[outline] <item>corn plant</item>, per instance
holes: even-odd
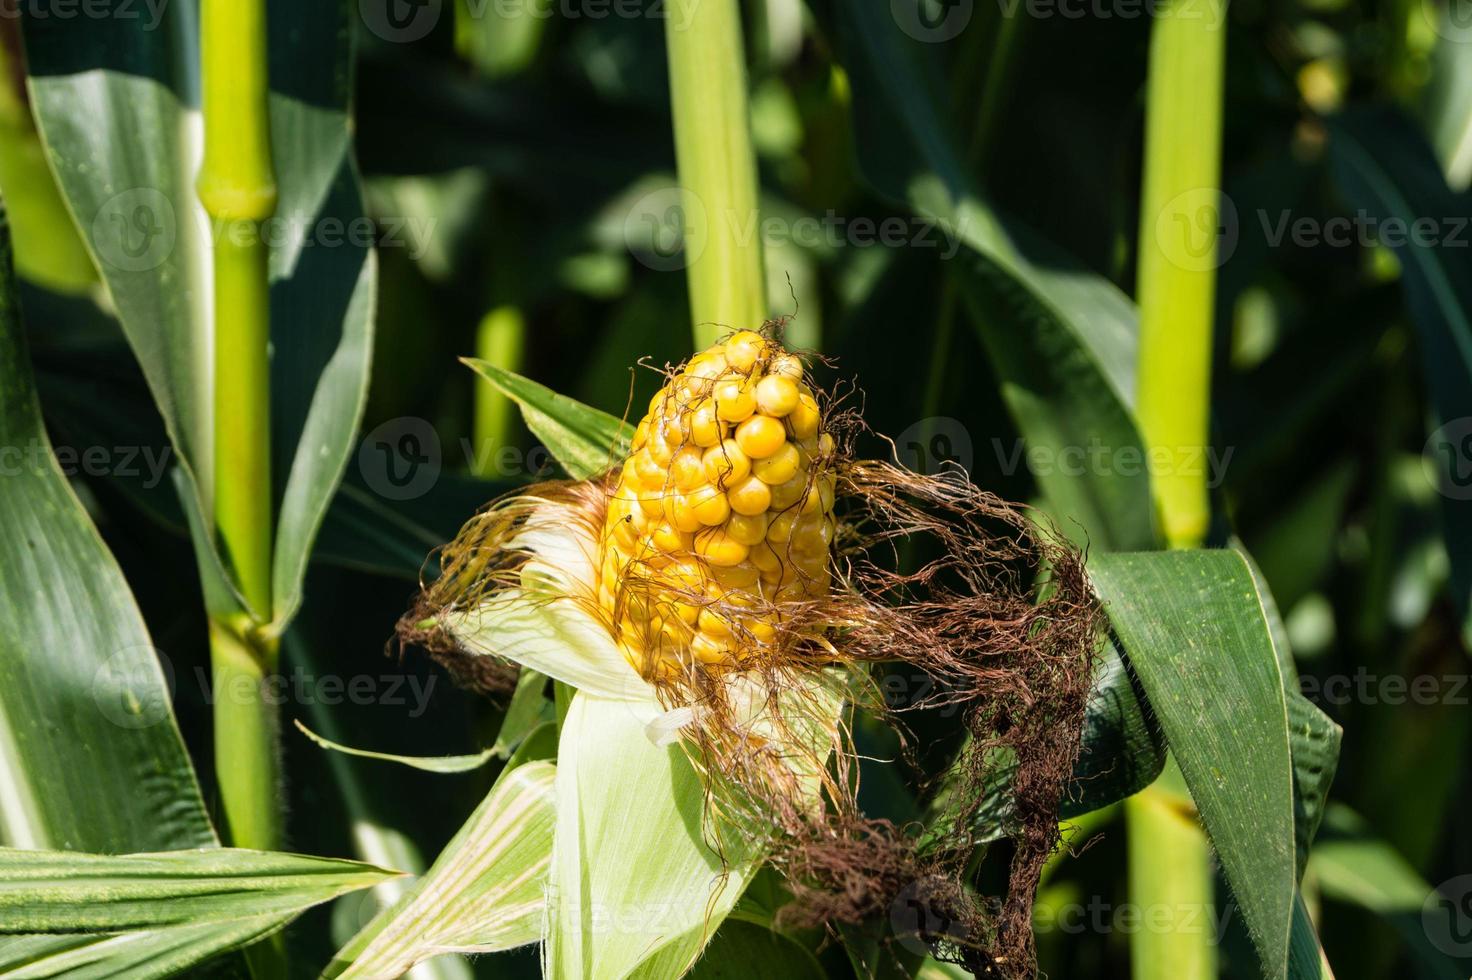
[[[45,0],[0,6],[0,977],[649,977],[1458,977],[1472,964],[1469,857],[1458,817],[1466,786],[1472,267],[1459,245],[1472,169],[1472,42],[1453,5],[975,4],[693,0],[544,4],[213,1],[69,6]]]

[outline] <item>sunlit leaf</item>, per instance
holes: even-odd
[[[1268,976],[1286,976],[1296,877],[1293,773],[1283,679],[1252,573],[1242,556],[1232,551],[1170,552],[1092,556],[1089,573],[1180,767],[1234,893]]]

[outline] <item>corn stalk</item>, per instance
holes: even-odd
[[[210,633],[217,697],[215,708],[216,767],[230,840],[239,847],[277,849],[282,839],[278,778],[278,722],[275,710],[264,698],[263,682],[276,669],[277,642],[265,629],[272,612],[272,482],[271,478],[268,249],[260,225],[274,213],[277,194],[272,164],[269,128],[265,0],[204,0],[201,13],[204,155],[197,185],[198,195],[214,227],[214,427],[212,503],[215,528],[246,610],[228,615],[213,609]]]
[[[1220,198],[1220,163],[1222,82],[1225,40],[1225,0],[1204,4],[1172,3],[1154,24],[1150,51],[1137,290],[1140,311],[1138,417],[1146,445],[1177,461],[1197,459],[1208,438],[1213,306],[1223,216]],[[1205,469],[1200,466],[1171,464],[1151,473],[1158,514],[1168,543],[1174,547],[1198,547],[1205,538],[1209,517]]]
[[[695,350],[704,349],[729,330],[757,328],[767,317],[767,307],[761,239],[755,157],[751,142],[741,20],[736,0],[673,0],[665,22],[678,172],[682,193],[685,249]]]
[[[1172,2],[1154,23],[1150,47],[1137,289],[1140,312],[1137,412],[1146,448],[1176,462],[1151,471],[1158,520],[1170,547],[1195,548],[1204,542],[1210,518],[1205,469],[1178,463],[1201,458],[1208,439],[1214,299],[1221,230],[1220,158],[1226,2],[1215,0],[1205,5]],[[1127,803],[1130,899],[1140,907],[1205,908],[1213,899],[1208,843],[1181,784],[1169,790],[1164,778]],[[1135,980],[1208,980],[1216,975],[1217,953],[1214,936],[1173,921],[1169,929],[1140,931],[1131,940]]]
[[[475,387],[473,434],[476,449],[474,467],[477,475],[489,478],[506,475],[497,473],[494,464],[495,452],[510,443],[517,409],[511,399],[492,385],[482,384]],[[485,314],[477,328],[476,357],[507,371],[519,371],[525,345],[526,324],[524,315],[518,307],[508,304],[495,307]]]

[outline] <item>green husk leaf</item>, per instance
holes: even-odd
[[[554,816],[553,796],[556,767],[547,761],[532,761],[508,767],[493,789],[435,861],[433,866],[398,903],[380,913],[336,955],[323,975],[333,978],[400,976],[421,961],[450,952],[477,953],[506,949],[535,942],[542,937],[546,875],[551,856]]]
[[[633,427],[616,418],[514,373],[473,357],[460,359],[519,405],[528,427],[574,479],[586,479],[605,471],[625,455],[633,433]]]
[[[560,738],[557,827],[549,886],[549,927],[546,976],[551,980],[591,977],[668,977],[681,975],[694,961],[737,900],[757,865],[736,839],[726,840],[720,854],[707,843],[706,790],[680,745],[655,746],[645,734],[645,720],[625,703],[579,693],[573,698]]]

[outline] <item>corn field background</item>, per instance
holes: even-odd
[[[1466,978],[1472,958],[1472,6],[1448,0],[0,0],[0,977],[818,978]],[[795,917],[815,866],[775,813],[769,837],[723,837],[722,793],[771,740],[698,741],[704,704],[679,702],[648,660],[596,662],[615,643],[549,625],[544,601],[454,624],[494,575],[459,530],[490,501],[563,477],[589,492],[635,468],[665,373],[736,332],[764,330],[807,365],[740,333],[715,360],[780,375],[721,426],[767,413],[763,453],[816,475],[837,450],[796,390],[863,415],[854,453],[899,464],[901,485],[995,493],[1077,548],[1099,618],[1064,773],[1040,812],[1064,840],[1021,891],[1026,955],[1004,924],[1031,804],[1028,725],[1069,711],[1053,694],[978,718],[924,659],[845,656],[845,626],[805,632],[873,696],[803,687],[824,732],[816,773],[789,761],[777,803],[855,809],[921,857],[943,849],[960,897],[943,901],[927,875],[849,876],[851,916]],[[995,622],[937,636],[936,661],[1028,668],[1047,615],[979,661],[965,659]],[[758,504],[677,530],[717,566],[704,524],[773,541],[766,504],[792,469],[752,486]],[[812,485],[801,503],[824,563],[855,512]],[[1068,589],[1062,546],[1021,579],[1040,610]],[[918,532],[892,549],[898,576],[934,557]],[[713,653],[691,675],[719,686],[742,671]],[[1008,743],[972,766],[967,748],[986,733]],[[829,571],[799,599],[828,609]],[[985,548],[969,523],[940,547]],[[858,589],[835,564],[831,596]]]

